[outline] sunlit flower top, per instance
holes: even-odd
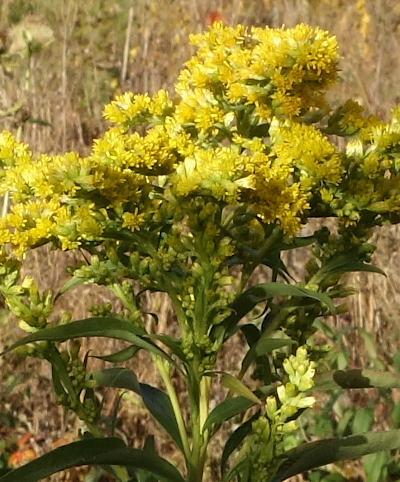
[[[373,224],[400,214],[400,185],[399,168],[400,132],[399,109],[395,110],[391,122],[386,124],[371,116],[364,116],[362,107],[351,100],[332,111],[324,96],[326,88],[337,80],[338,56],[336,39],[320,29],[302,24],[290,29],[227,27],[216,21],[207,32],[190,37],[198,52],[186,63],[178,79],[175,98],[162,89],[154,95],[125,93],[105,107],[104,116],[113,124],[103,137],[95,140],[91,154],[83,159],[75,153],[34,158],[28,148],[6,132],[0,133],[0,194],[10,193],[12,202],[10,212],[0,221],[0,239],[3,244],[10,244],[16,255],[23,256],[27,249],[48,242],[65,250],[98,243],[115,232],[139,233],[148,229],[151,222],[172,224],[185,231],[185,216],[182,206],[200,197],[231,207],[242,205],[263,223],[279,225],[288,235],[294,235],[309,216],[340,216],[347,224],[367,219]],[[346,137],[346,149],[341,153],[334,140],[338,136]]]

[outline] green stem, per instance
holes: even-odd
[[[203,430],[204,425],[209,413],[210,390],[211,386],[211,377],[203,377],[200,384],[200,409],[199,420],[202,433],[203,442],[200,451],[200,461],[203,472],[206,459],[208,445],[210,434],[209,430]]]
[[[136,305],[131,302],[126,295],[123,290],[121,285],[118,283],[113,283],[110,287],[110,289],[114,294],[122,303],[125,308],[129,311],[131,315],[135,315],[136,314],[138,310]]]
[[[191,415],[193,436],[192,447],[192,462],[189,468],[188,477],[188,482],[202,482],[203,477],[209,439],[209,431],[207,430],[203,431],[203,427],[208,415],[209,409],[210,389],[211,377],[203,377],[200,382],[199,387],[199,396],[198,403],[191,403]]]
[[[177,423],[179,432],[181,439],[183,448],[183,452],[187,463],[190,461],[191,457],[190,448],[185,424],[177,395],[174,387],[171,382],[169,370],[169,365],[167,361],[160,358],[156,355],[151,355],[156,365],[164,383],[171,402]]]
[[[209,408],[210,389],[211,378],[209,377],[203,377],[200,383],[200,390],[199,419],[201,431],[208,416]]]

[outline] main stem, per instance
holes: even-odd
[[[202,482],[204,473],[204,468],[207,455],[207,450],[209,438],[209,434],[208,430],[203,430],[204,424],[208,416],[210,392],[210,383],[211,379],[208,377],[202,377],[199,383],[198,391],[199,395],[198,401],[192,401],[190,409],[191,413],[192,427],[192,439],[191,462],[190,466],[188,468],[188,482]]]
[[[172,405],[181,439],[188,473],[188,482],[202,482],[204,469],[207,453],[207,447],[209,439],[209,435],[208,430],[203,431],[204,423],[208,415],[210,391],[210,377],[204,377],[199,381],[198,392],[199,396],[197,400],[192,399],[190,405],[190,414],[192,425],[192,443],[190,447],[187,431],[176,392],[171,382],[168,363],[154,354],[153,359],[163,380]]]

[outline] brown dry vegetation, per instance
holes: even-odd
[[[60,152],[73,149],[87,154],[91,143],[106,127],[101,115],[103,105],[120,91],[153,92],[160,88],[172,91],[175,78],[183,63],[192,54],[187,38],[189,33],[203,30],[216,12],[228,24],[292,26],[300,22],[318,25],[336,35],[341,49],[341,82],[330,96],[335,104],[352,97],[363,104],[368,112],[386,117],[391,107],[400,101],[398,82],[400,75],[400,2],[394,0],[84,0],[1,0],[0,5],[0,128],[17,132],[37,152]],[[26,432],[33,433],[31,444],[39,454],[48,449],[65,433],[75,438],[78,426],[75,420],[54,405],[48,367],[32,361],[9,357],[0,361],[4,393],[0,397],[0,437],[17,437]],[[400,281],[399,227],[391,227],[380,230],[376,261],[387,272],[387,277],[357,274],[351,282],[360,292],[351,299],[349,315],[331,322],[340,326],[349,325],[364,328],[373,335],[379,358],[387,361],[396,352],[399,339],[400,315],[399,291]],[[26,271],[33,272],[42,287],[58,287],[65,277],[65,266],[74,261],[73,254],[66,258],[42,249],[27,258]],[[129,400],[121,404],[120,416],[124,421],[123,429],[129,442],[139,446],[144,435],[155,429],[143,415],[142,409]],[[62,302],[61,309],[70,309],[75,317],[86,315],[88,306],[106,299],[105,291],[81,290]],[[163,324],[167,326],[172,317],[166,300],[159,296],[148,301],[153,311],[157,311]],[[362,363],[366,355],[358,350],[356,335],[346,341],[354,364]],[[1,323],[0,342],[20,336],[14,325],[5,321]],[[143,358],[135,367],[139,379],[148,380],[155,376]],[[224,364],[233,368],[240,362],[227,349]],[[290,261],[294,272],[301,273],[301,259],[293,257]],[[119,400],[108,395],[107,404],[110,413]],[[61,480],[81,480],[78,472],[71,472]],[[161,450],[171,456],[171,447],[166,439]],[[239,340],[236,339],[235,356],[239,357]]]

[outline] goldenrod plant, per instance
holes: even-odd
[[[162,90],[153,95],[124,93],[105,107],[104,117],[113,124],[85,158],[75,153],[35,156],[8,132],[0,133],[0,194],[10,193],[11,207],[0,223],[1,244],[0,294],[27,335],[4,351],[16,350],[49,361],[57,403],[75,412],[87,428],[81,440],[58,449],[0,477],[0,482],[35,481],[73,465],[101,464],[119,481],[205,481],[210,440],[233,418],[235,425],[221,450],[220,481],[278,481],[328,463],[400,447],[400,430],[364,434],[292,445],[300,413],[313,406],[315,389],[383,387],[400,386],[398,375],[364,369],[324,373],[319,362],[330,348],[317,343],[315,320],[344,311],[343,299],[354,291],[343,283],[342,274],[354,271],[383,272],[370,263],[374,247],[368,242],[375,228],[400,221],[400,108],[394,109],[389,123],[364,114],[361,106],[350,100],[334,109],[325,98],[326,90],[337,81],[338,51],[336,39],[320,29],[301,24],[291,29],[228,27],[216,22],[204,33],[190,37],[197,50],[178,77],[175,97]],[[161,456],[152,437],[140,449],[127,446],[122,439],[106,436],[102,422],[102,405],[96,391],[103,386],[134,391],[182,454],[183,463],[177,466]],[[19,275],[25,254],[46,243],[54,250],[81,251],[86,262],[69,268],[70,278],[58,292],[39,291],[33,278]],[[109,304],[92,309],[93,316],[73,321],[68,313],[56,317],[53,312],[57,299],[82,284],[104,285],[120,302],[121,310]],[[166,292],[175,313],[170,332],[159,332],[157,323],[145,323],[149,316],[143,305],[143,293]],[[92,372],[88,360],[94,353],[82,353],[81,337],[109,337],[127,342],[119,352],[95,354],[115,366]],[[148,385],[123,365],[141,350],[147,351],[163,382],[163,387]],[[218,363],[218,356],[227,341],[240,332],[248,347],[238,374]],[[305,278],[294,281],[282,253],[309,246]],[[252,274],[261,266],[268,272],[268,283],[254,284]],[[225,399],[211,407],[214,391],[225,386]],[[182,379],[186,393],[177,393],[176,376]]]

